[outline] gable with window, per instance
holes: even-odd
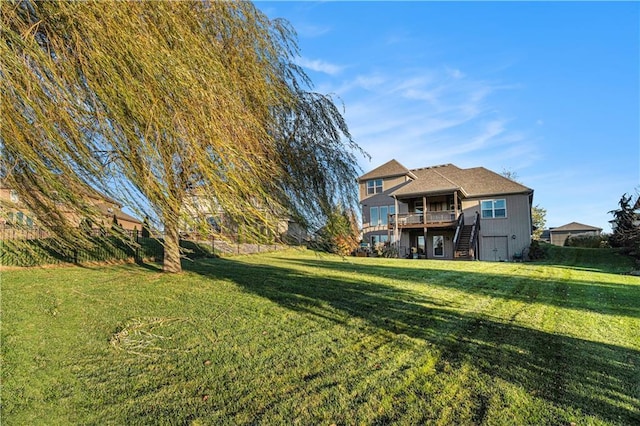
[[[381,179],[374,179],[372,180],[368,180],[367,183],[367,195],[371,195],[381,193],[383,192],[383,180]]]
[[[507,218],[506,199],[493,199],[491,200],[485,200],[481,201],[481,214],[483,219],[500,218]]]

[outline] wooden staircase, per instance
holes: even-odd
[[[471,237],[473,225],[464,225],[461,229],[461,233],[459,237],[458,243],[454,254],[454,258],[458,260],[471,260],[474,258],[473,253],[473,249],[474,248],[470,247],[471,241]]]

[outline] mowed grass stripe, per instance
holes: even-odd
[[[568,253],[564,251],[545,263],[527,264],[398,260],[374,258],[342,258],[294,250],[282,253],[185,263],[187,273],[165,276],[151,265],[146,269],[135,266],[15,270],[2,273],[2,424],[452,424],[631,424],[640,420],[640,336],[640,278],[620,274],[630,263],[610,252]]]

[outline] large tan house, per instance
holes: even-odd
[[[180,234],[194,238],[198,238],[201,236],[198,227],[203,225],[217,233],[233,238],[238,236],[238,224],[228,216],[214,198],[196,194],[191,195],[183,200],[180,215],[179,230]],[[270,214],[265,211],[264,213],[270,216],[276,224],[276,235],[279,239],[293,243],[299,244],[310,237],[304,228],[284,214],[277,216]],[[265,230],[265,237],[268,233]]]
[[[17,191],[3,184],[0,184],[0,226],[13,226],[25,229],[38,227],[38,220],[21,201]],[[101,226],[110,227],[116,221],[124,230],[141,230],[143,224],[141,221],[122,211],[122,204],[115,200],[103,194],[96,192],[91,193],[87,192],[86,198],[98,211],[100,215],[100,223],[95,223],[94,227]],[[82,219],[69,213],[68,217],[74,225],[79,226]]]
[[[475,259],[489,261],[507,261],[521,258],[524,250],[531,244],[533,190],[482,167],[462,169],[450,164],[409,170],[394,159],[358,177],[360,203],[362,208],[363,241],[372,244],[389,243],[398,248],[398,256],[441,259]]]

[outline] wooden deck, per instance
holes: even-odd
[[[388,223],[389,229],[394,229],[396,225],[396,220],[399,229],[411,229],[434,228],[455,228],[457,225],[457,219],[454,211],[440,211],[438,212],[413,213],[390,215]]]

